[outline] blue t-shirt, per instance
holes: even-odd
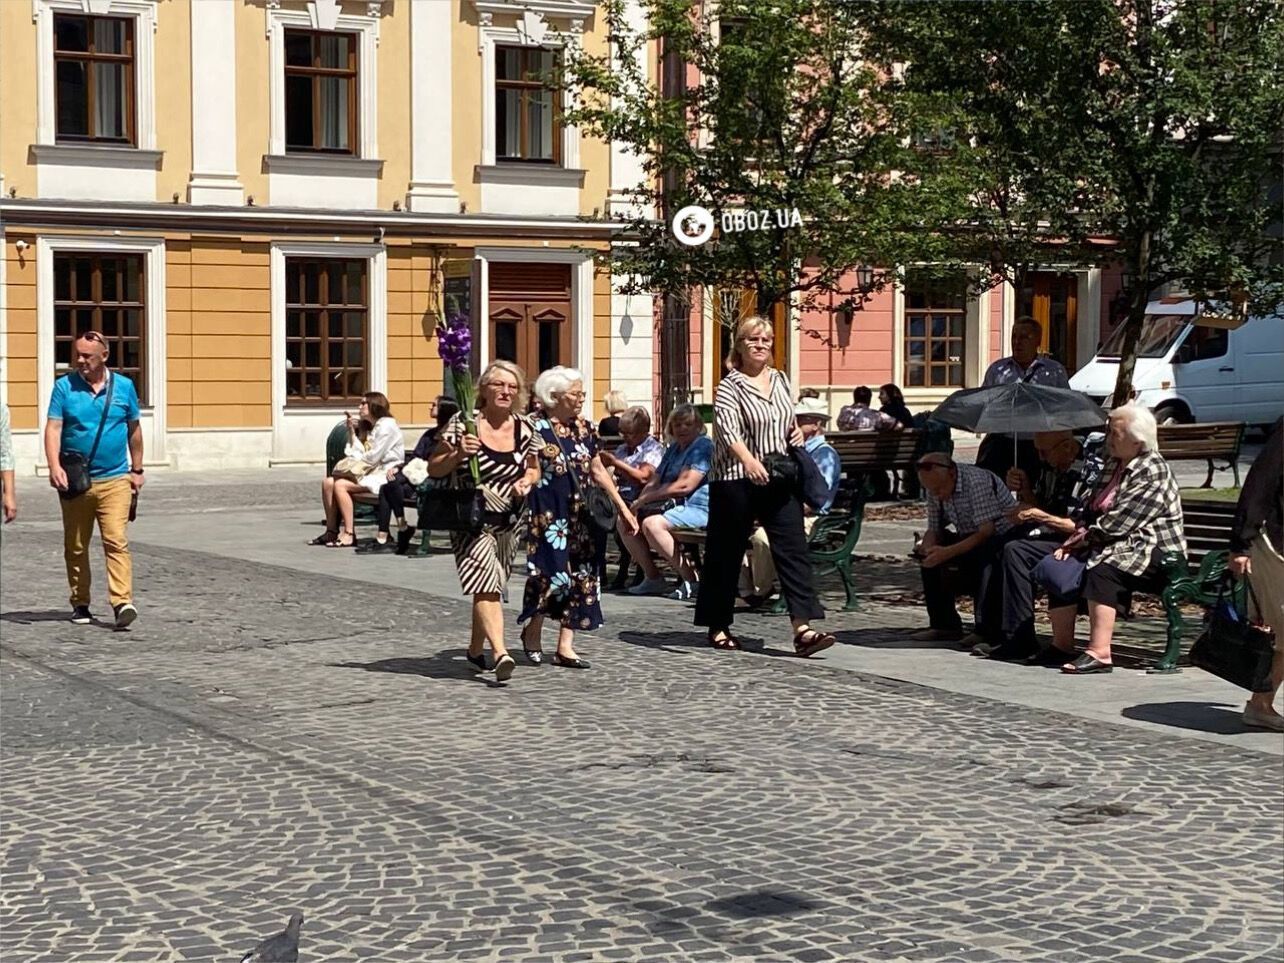
[[[714,444],[708,436],[700,435],[683,450],[676,444],[668,445],[657,471],[659,482],[664,485],[673,482],[687,469],[699,470],[704,476],[698,488],[687,496],[684,505],[700,508],[708,508],[708,476],[714,453]]]
[[[825,441],[823,434],[809,438],[804,447],[811,456],[828,484],[829,497],[818,513],[824,515],[831,509],[837,493],[842,473],[841,459],[835,449]]]
[[[88,457],[94,443],[108,391],[106,386],[96,395],[77,371],[56,380],[51,396],[47,418],[62,421],[61,447],[63,451],[73,451]],[[90,467],[90,477],[95,480],[115,478],[127,474],[130,468],[128,445],[129,423],[139,421],[140,411],[135,386],[128,377],[109,370],[108,375],[113,382],[111,405],[103,429],[102,436]]]

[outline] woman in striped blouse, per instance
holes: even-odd
[[[714,458],[709,477],[709,515],[704,569],[696,607],[695,624],[709,628],[708,642],[717,649],[732,650],[742,647],[731,632],[740,566],[756,519],[766,532],[793,626],[795,651],[805,658],[834,644],[834,635],[811,630],[809,622],[824,615],[812,585],[812,574],[805,534],[801,499],[794,485],[773,479],[765,462],[804,444],[794,417],[794,404],[788,379],[771,365],[774,336],[770,322],[753,315],[738,323],[729,360],[731,368],[716,389],[714,401]]]

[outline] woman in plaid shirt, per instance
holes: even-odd
[[[1067,655],[1062,671],[1071,675],[1113,671],[1111,645],[1117,615],[1129,612],[1133,590],[1162,591],[1161,558],[1169,552],[1186,553],[1182,509],[1177,482],[1158,450],[1156,421],[1149,409],[1130,403],[1110,412],[1107,446],[1111,458],[1088,505],[1083,523],[1040,567],[1045,575],[1055,566],[1074,565],[1077,558],[1087,564],[1078,589],[1069,588],[1065,576],[1049,581],[1049,614],[1053,630],[1053,645]],[[1087,599],[1091,636],[1085,653],[1074,659],[1074,623],[1080,598]]]

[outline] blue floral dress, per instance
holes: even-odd
[[[599,450],[595,428],[583,418],[569,425],[540,416],[535,418],[535,427],[542,445],[539,451],[541,482],[528,494],[527,559],[528,576],[519,623],[538,615],[558,620],[562,626],[577,630],[593,630],[603,623],[600,601],[598,575],[601,565],[601,540],[578,492],[594,484],[588,465]]]

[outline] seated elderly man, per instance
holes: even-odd
[[[837,424],[840,431],[895,430],[900,427],[899,422],[893,417],[871,407],[873,395],[871,389],[866,386],[858,386],[853,391],[853,404],[843,407],[839,413]]]
[[[1109,415],[1107,450],[1110,457],[1100,483],[1085,507],[1084,518],[1073,534],[1035,568],[1034,576],[1048,588],[1054,650],[1051,654],[1064,660],[1062,671],[1071,675],[1113,671],[1111,647],[1116,616],[1128,613],[1134,590],[1161,591],[1163,583],[1161,557],[1168,552],[1185,553],[1183,517],[1178,486],[1169,466],[1158,452],[1157,427],[1153,414],[1146,408],[1132,403],[1114,409]],[[1086,653],[1074,659],[1074,624],[1079,602],[1086,599],[1090,623],[1090,637]]]
[[[601,459],[608,468],[613,469],[619,490],[626,503],[632,505],[638,494],[654,477],[664,455],[664,445],[650,434],[652,424],[650,414],[641,406],[633,406],[624,409],[618,416],[612,416],[623,441],[613,453],[603,453]],[[616,541],[621,550],[621,562],[612,588],[622,588],[627,586],[631,556],[618,531]]]
[[[804,531],[809,536],[819,516],[827,514],[832,507],[838,491],[842,473],[841,459],[836,450],[825,440],[824,429],[830,417],[825,405],[817,398],[801,398],[795,408],[796,422],[805,440],[804,448],[811,455],[827,484],[829,493],[827,502],[817,511],[804,504]],[[772,558],[768,536],[763,528],[757,527],[751,536],[741,573],[739,593],[750,608],[758,608],[771,596],[776,579],[776,569]]]
[[[1013,526],[1007,515],[1017,505],[1011,492],[996,475],[971,465],[956,464],[951,457],[938,451],[922,455],[915,467],[927,501],[928,529],[915,554],[920,558],[921,574],[930,627],[910,636],[921,641],[959,640],[964,634],[956,605],[957,594],[970,594],[974,600],[976,629],[964,641],[969,645],[982,641],[995,614],[986,611],[992,563],[1005,535]],[[947,577],[947,566],[959,570],[953,585]]]
[[[1006,515],[1013,525],[995,561],[996,571],[990,580],[988,610],[1001,612],[997,638],[976,644],[972,654],[1002,660],[1035,658],[1037,650],[1033,615],[1035,566],[1059,546],[1066,536],[1074,531],[1083,501],[1101,467],[1095,463],[1085,469],[1082,446],[1070,431],[1036,432],[1033,443],[1043,468],[1033,486],[1023,468],[1009,468],[1006,481],[1009,489],[1015,491],[1019,504]]]

